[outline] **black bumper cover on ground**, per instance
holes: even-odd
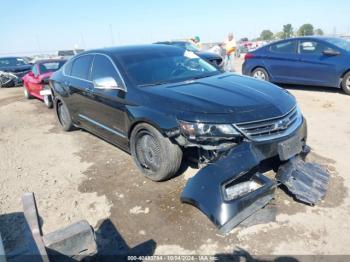
[[[235,147],[225,156],[200,170],[196,175],[189,180],[182,193],[181,197],[181,201],[191,204],[198,208],[219,228],[221,233],[226,233],[257,211],[264,207],[274,197],[274,193],[278,181],[270,179],[259,172],[260,163],[264,160],[278,156],[280,147],[288,139],[295,139],[305,143],[307,133],[305,120],[301,127],[289,136],[282,139],[267,143],[253,143],[249,141],[245,141]],[[328,182],[328,175],[320,171],[321,169],[303,161],[296,161],[292,159],[281,163],[281,168],[279,174],[279,181],[287,186],[290,191],[300,200],[308,203],[315,202],[324,196]],[[229,201],[225,195],[225,184],[234,185],[248,180],[253,180],[262,186],[251,192]],[[312,183],[314,172],[316,169],[318,172],[315,179],[316,182]],[[311,196],[306,192],[309,188],[313,188]],[[290,182],[297,181],[299,176],[301,177],[301,183]],[[306,172],[308,175],[299,175]],[[299,185],[310,185],[304,187]],[[311,181],[305,182],[308,178]],[[297,153],[301,153],[301,148]]]

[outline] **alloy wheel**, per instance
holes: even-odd
[[[261,80],[266,80],[266,76],[264,72],[260,70],[258,70],[254,72],[253,77]]]
[[[154,171],[152,172],[156,172],[160,167],[161,158],[160,157],[161,150],[159,149],[161,148],[159,143],[156,139],[151,133],[146,130],[143,130],[139,132],[136,144],[136,152],[137,160],[144,169],[148,169]]]

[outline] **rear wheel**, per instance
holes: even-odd
[[[341,85],[344,92],[348,95],[350,95],[350,72],[346,73],[342,80]]]
[[[74,130],[74,125],[73,123],[68,109],[64,102],[60,101],[58,101],[57,104],[57,113],[58,119],[64,131],[70,131]]]
[[[150,125],[145,123],[143,123],[136,126],[132,132],[130,139],[130,146],[132,155],[137,166],[146,177],[155,181],[161,181],[169,179],[176,174],[180,167],[182,159],[182,151],[178,145],[174,144],[167,138],[162,135],[157,129]]]
[[[53,107],[53,103],[51,95],[45,95],[43,98],[45,104],[48,108],[52,108]]]
[[[260,80],[269,81],[269,76],[267,72],[264,68],[258,67],[259,68],[254,69],[251,75],[253,75],[251,76]]]

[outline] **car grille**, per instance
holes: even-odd
[[[298,107],[294,107],[293,109],[286,114],[280,117],[262,120],[251,122],[239,123],[234,126],[244,135],[251,140],[259,142],[268,140],[275,139],[288,135],[297,129],[302,123],[302,116],[300,111]]]

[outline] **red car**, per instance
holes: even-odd
[[[50,88],[49,88],[48,84],[48,80],[53,73],[61,68],[66,61],[67,60],[55,60],[42,60],[35,62],[30,72],[25,75],[22,79],[23,79],[24,92],[25,98],[30,99],[34,97],[44,101],[44,102],[50,109],[53,106]]]

